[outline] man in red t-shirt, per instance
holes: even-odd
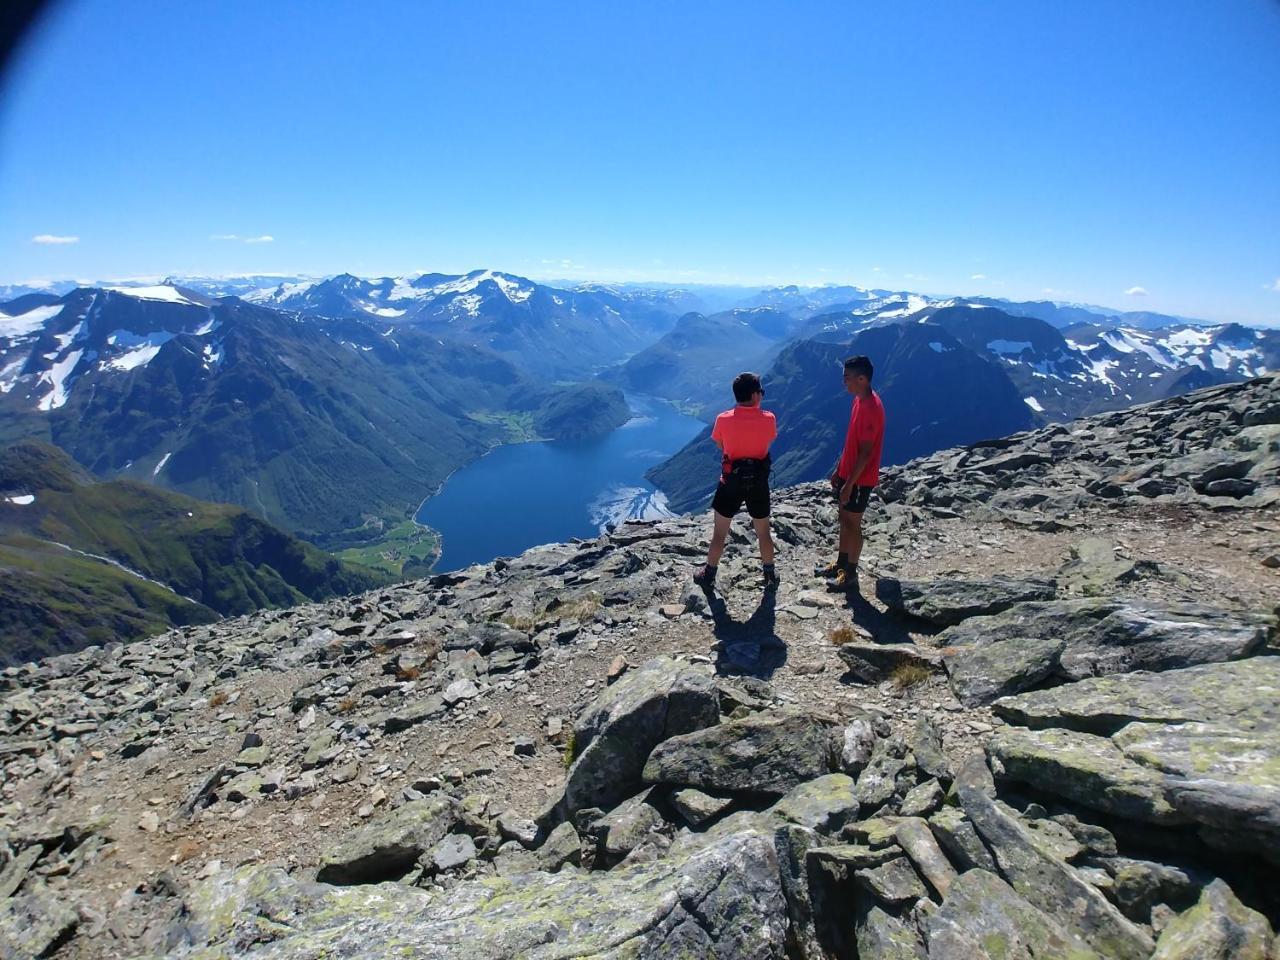
[[[775,416],[759,407],[765,393],[756,373],[744,372],[735,378],[732,386],[737,406],[718,415],[710,437],[722,450],[722,471],[713,502],[713,533],[706,563],[694,576],[694,581],[704,588],[713,588],[718,567],[732,519],[745,503],[759,541],[766,590],[776,589],[779,581],[774,563],[774,548],[770,533],[769,446],[777,434]]]
[[[832,578],[832,586],[836,589],[857,588],[857,567],[863,546],[862,516],[868,505],[872,489],[878,484],[885,425],[885,413],[880,399],[871,386],[874,366],[866,356],[856,356],[845,360],[843,378],[846,391],[854,396],[846,439],[838,465],[830,480],[839,505],[839,553],[834,562],[815,571],[818,575]]]

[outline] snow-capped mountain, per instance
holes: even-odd
[[[220,356],[213,333],[216,325],[208,308],[213,301],[193,291],[169,285],[108,289],[79,288],[59,298],[36,293],[0,306],[0,394],[10,395],[10,408],[25,406],[46,413],[65,406],[77,381],[94,372],[106,373],[131,371],[149,363],[169,341],[186,336],[208,364],[216,364]],[[174,306],[190,308],[175,311]]]
[[[882,299],[889,291],[874,290],[852,285],[830,285],[815,287],[788,285],[764,289],[740,300],[737,305],[744,308],[768,307],[789,312],[801,320],[822,312],[828,312],[845,305],[853,305]]]
[[[426,274],[415,277],[363,279],[347,273],[323,280],[285,283],[275,289],[247,295],[249,301],[317,316],[360,318],[384,323],[391,327],[413,326],[429,330],[437,336],[493,350],[526,370],[556,379],[583,376],[635,353],[671,327],[681,309],[682,296],[664,291],[617,291],[596,287],[567,290],[544,286],[525,278],[490,270],[478,270],[462,275]]]

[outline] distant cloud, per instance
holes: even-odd
[[[1270,285],[1265,285],[1265,289],[1269,290],[1273,292],[1280,292],[1280,278],[1276,278]]]
[[[971,275],[970,279],[977,281],[987,280],[988,279],[987,275],[980,273],[975,274]]]
[[[274,237],[270,235],[263,235],[255,237],[245,237],[235,234],[218,234],[209,236],[211,241],[222,241],[241,242],[251,244],[274,242]]]
[[[1125,290],[1125,295],[1130,296],[1147,296],[1148,292],[1146,289],[1140,286],[1134,286]]]
[[[871,268],[873,273],[879,273],[883,272],[884,267],[880,266],[874,266]]]
[[[65,236],[46,234],[41,234],[33,237],[30,242],[43,245],[61,245],[78,243],[80,239],[78,236]]]
[[[274,237],[270,235],[262,235],[255,237],[245,238],[243,242],[251,244],[268,243],[274,242]]]

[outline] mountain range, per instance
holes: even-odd
[[[80,288],[52,301],[15,300],[0,317],[0,442],[33,437],[56,443],[99,477],[143,479],[203,499],[239,504],[299,535],[332,546],[363,537],[372,523],[403,520],[451,472],[497,443],[540,436],[577,437],[608,431],[628,418],[621,392],[598,384],[556,386],[534,379],[490,350],[439,337],[417,327],[389,328],[358,319],[312,317],[227,298],[215,300],[184,288],[162,285],[121,290]]]

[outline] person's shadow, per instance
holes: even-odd
[[[877,643],[893,644],[902,643],[917,643],[922,638],[929,638],[939,632],[942,628],[921,619],[887,610],[882,610],[868,600],[864,593],[868,591],[874,595],[876,584],[875,578],[867,578],[867,582],[862,583],[859,590],[849,590],[844,601],[854,624],[866,630]]]
[[[723,597],[713,591],[704,591],[713,620],[713,633],[717,640],[715,667],[717,674],[738,676],[746,675],[767,681],[787,660],[788,652],[785,643],[776,633],[776,590],[766,590],[756,608],[746,620],[738,620],[731,614]]]

